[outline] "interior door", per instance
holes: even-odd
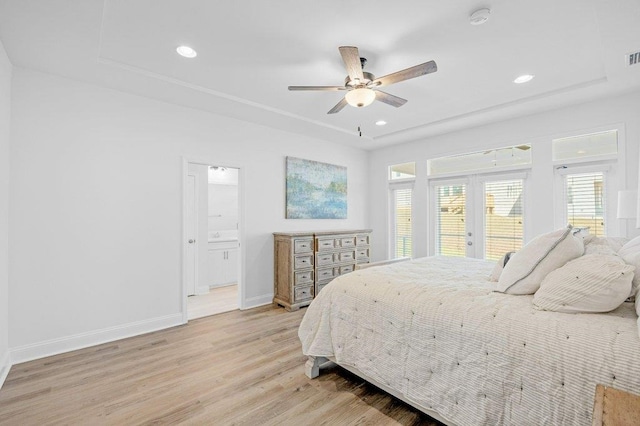
[[[187,230],[186,235],[187,241],[184,242],[187,246],[186,251],[186,279],[187,295],[194,295],[197,287],[198,273],[198,259],[196,239],[198,229],[197,198],[197,180],[195,175],[188,174],[187,179],[186,208],[186,226]]]

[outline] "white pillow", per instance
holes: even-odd
[[[602,245],[610,247],[616,254],[629,240],[629,239],[622,237],[597,237],[593,235],[589,234],[584,237],[585,253],[586,255],[589,250],[589,247],[593,246],[600,246]]]
[[[628,265],[635,266],[636,270],[635,276],[633,280],[633,285],[631,291],[630,296],[634,296],[640,287],[640,236],[639,236],[626,243],[619,251],[618,254]]]
[[[489,280],[493,282],[498,282],[505,265],[513,254],[515,252],[507,252],[497,261],[490,275]]]
[[[510,294],[532,294],[536,292],[545,276],[554,270],[562,266],[567,262],[582,255],[584,251],[583,238],[573,235],[571,224],[567,227],[550,233],[541,235],[535,238],[512,256],[502,272],[498,282],[497,291]]]
[[[593,254],[616,255],[616,253],[613,248],[606,244],[602,244],[588,243],[590,244],[585,244],[584,249],[584,255]]]
[[[616,255],[588,254],[568,262],[562,267],[548,274],[542,282],[540,288],[535,294],[533,301],[535,307],[539,309],[567,313],[577,313],[584,312],[588,313],[607,312],[614,310],[628,298],[633,277],[634,267],[626,264]]]

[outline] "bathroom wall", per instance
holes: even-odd
[[[218,167],[217,169],[209,168],[208,203],[208,230],[210,235],[224,231],[237,230],[239,218],[238,213],[238,170],[234,168]]]

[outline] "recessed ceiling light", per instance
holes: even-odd
[[[177,50],[177,53],[186,58],[194,58],[197,56],[197,52],[192,48],[188,46],[183,45],[178,47],[177,46],[176,52]]]
[[[387,122],[383,120],[379,120],[374,123],[378,126],[383,126],[387,124]]]
[[[534,75],[527,74],[517,77],[514,81],[514,83],[519,84],[525,83],[531,81],[534,77]]]
[[[585,154],[588,152],[585,150],[579,150],[578,149],[577,154],[582,154],[580,155]]]

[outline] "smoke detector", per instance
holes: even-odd
[[[490,9],[486,8],[482,8],[477,10],[471,14],[469,18],[470,20],[471,25],[479,25],[483,24],[489,19],[490,13]]]

